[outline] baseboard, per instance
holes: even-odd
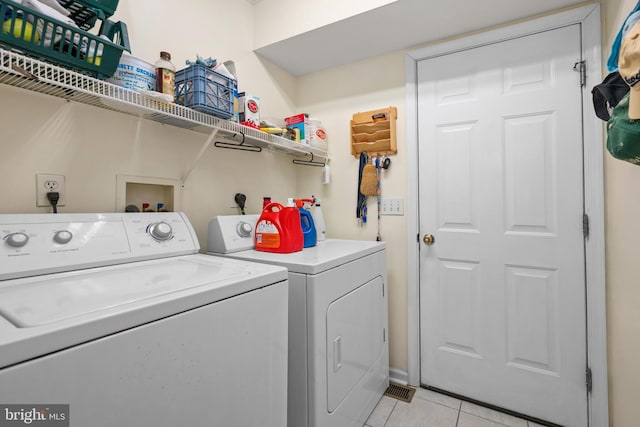
[[[399,384],[404,385],[408,385],[408,373],[405,371],[399,369],[391,368],[390,367],[389,373],[390,377],[390,381]]]

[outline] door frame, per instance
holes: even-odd
[[[600,4],[591,4],[508,26],[437,44],[408,53],[405,60],[406,94],[407,195],[408,271],[408,385],[420,386],[420,323],[419,240],[418,135],[417,96],[417,65],[419,61],[561,27],[574,24],[581,24],[582,59],[587,61],[586,84],[582,92],[583,124],[584,208],[589,218],[589,237],[585,239],[587,334],[587,360],[592,372],[592,391],[588,395],[588,417],[590,426],[604,426],[609,424],[608,399],[605,267],[605,238],[603,150],[603,123],[593,112],[590,88],[602,81]]]

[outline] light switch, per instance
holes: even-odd
[[[399,198],[381,198],[381,210],[380,215],[404,215],[403,199]]]

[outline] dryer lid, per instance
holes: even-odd
[[[328,239],[323,241],[319,241],[316,246],[305,248],[301,251],[287,254],[264,252],[253,250],[249,250],[227,254],[224,256],[240,259],[284,266],[291,272],[306,274],[317,274],[380,251],[385,250],[386,242],[352,240],[334,239]]]

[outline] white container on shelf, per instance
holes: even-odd
[[[308,118],[308,124],[309,134],[308,138],[310,146],[326,151],[328,147],[327,133],[320,120],[313,118]]]
[[[123,53],[116,71],[113,76],[106,81],[131,90],[145,90],[154,91],[155,87],[156,75],[155,66],[143,60],[127,54]]]

